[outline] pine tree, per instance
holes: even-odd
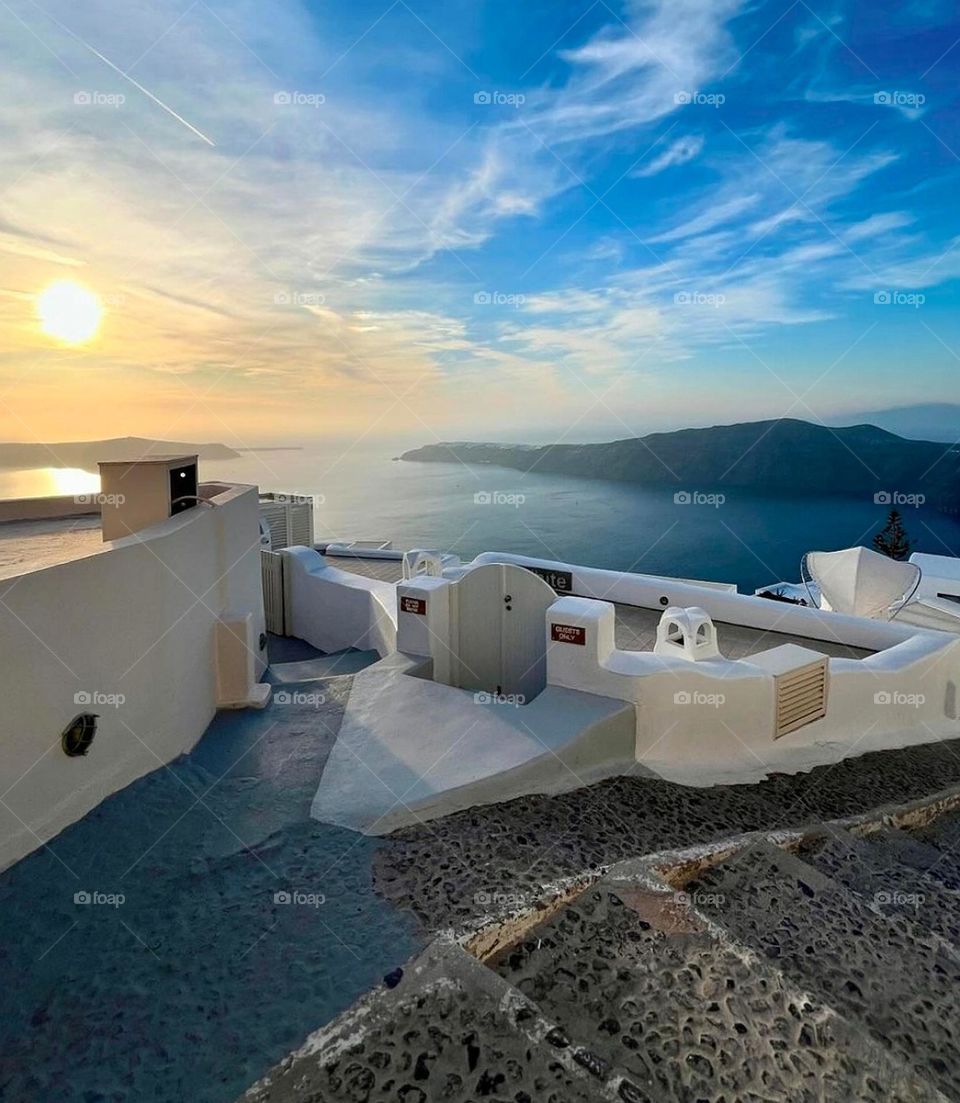
[[[896,560],[906,560],[910,555],[912,544],[905,531],[900,513],[896,510],[890,510],[886,525],[883,530],[875,535],[873,541],[874,550]]]

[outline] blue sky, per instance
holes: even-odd
[[[233,443],[297,434],[593,440],[666,427],[783,415],[822,419],[914,402],[953,401],[960,362],[958,189],[960,28],[952,3],[743,3],[727,0],[616,4],[406,2],[232,4],[163,0],[125,5],[5,0],[1,3],[0,313],[8,339],[0,361],[6,439],[141,432],[165,437],[216,436]],[[99,339],[82,349],[53,347],[38,334],[30,307],[39,288],[65,276],[94,289],[107,308]],[[78,417],[89,432],[67,431]]]

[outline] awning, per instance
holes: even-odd
[[[895,560],[862,546],[832,552],[810,551],[806,557],[806,567],[810,577],[817,584],[824,599],[831,609],[838,612],[877,619],[887,619],[897,610],[891,608],[912,595],[920,578],[920,569],[913,563]]]

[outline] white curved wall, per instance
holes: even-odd
[[[869,650],[883,650],[916,635],[918,628],[896,621],[875,621],[771,600],[648,575],[605,570],[505,553],[487,552],[480,555],[469,565],[498,562],[570,572],[573,576],[573,593],[578,596],[660,610],[669,606],[700,606],[716,621],[807,637],[816,640],[839,642]]]
[[[352,647],[362,650],[376,650],[382,658],[396,650],[397,591],[395,585],[329,566],[319,553],[307,547],[291,547],[282,550],[286,560],[287,582],[292,634],[324,652],[331,653]]]
[[[552,622],[584,628],[583,644],[549,643],[547,683],[633,702],[637,710],[637,760],[665,778],[698,786],[754,781],[773,771],[794,772],[875,750],[907,746],[960,736],[958,689],[960,682],[960,636],[915,631],[911,638],[863,660],[830,658],[826,716],[774,740],[774,681],[768,673],[748,660],[711,660],[699,662],[616,649],[614,642],[614,609],[608,602],[562,597],[548,610],[546,632],[550,640]]]
[[[263,630],[257,488],[234,485],[212,498],[216,508],[197,507],[130,537],[104,544],[84,557],[0,581],[0,817],[0,869],[26,854],[125,785],[192,748],[213,717],[216,706],[214,630],[221,613],[252,614],[256,637]],[[81,711],[99,713],[99,731],[87,756],[69,759],[60,748],[61,731]],[[101,696],[88,704],[80,695]],[[258,677],[265,663],[258,655]]]

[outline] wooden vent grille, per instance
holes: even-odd
[[[775,697],[776,713],[774,739],[779,738],[801,727],[825,716],[827,697],[827,659],[825,655],[821,660],[775,676]]]
[[[786,644],[752,656],[748,661],[764,670],[772,677],[774,684],[774,725],[773,738],[777,739],[826,716],[829,682],[828,657],[819,652],[793,644]]]

